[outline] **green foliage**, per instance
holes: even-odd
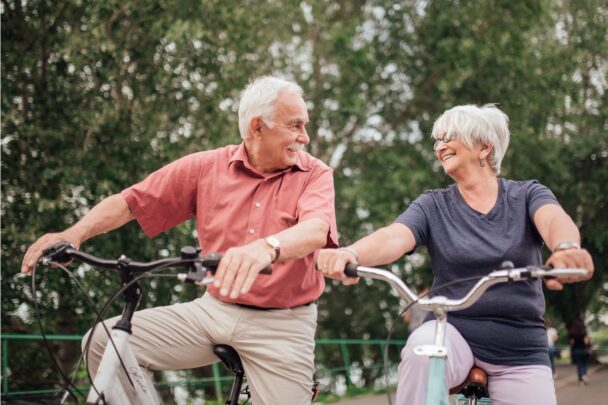
[[[334,167],[337,216],[343,245],[393,221],[422,191],[451,183],[436,164],[428,137],[433,120],[446,108],[465,103],[497,103],[511,118],[512,143],[503,164],[503,176],[515,179],[535,178],[551,188],[582,230],[584,246],[593,254],[597,274],[591,282],[567,287],[564,292],[547,294],[551,315],[566,321],[586,313],[606,314],[607,221],[608,145],[607,117],[608,7],[600,0],[569,1],[385,1],[381,0],[284,2],[164,0],[127,1],[7,0],[2,2],[2,282],[2,332],[35,332],[30,281],[16,276],[26,247],[43,233],[60,230],[80,219],[98,201],[144,178],[146,174],[185,154],[239,141],[236,112],[239,92],[251,77],[275,72],[294,79],[304,87],[310,108],[311,152]],[[362,282],[348,289],[330,280],[320,306],[318,337],[384,337],[400,311],[400,302],[385,284]],[[95,317],[84,298],[61,271],[45,269],[37,274],[44,327],[56,333],[84,333]],[[84,244],[83,250],[112,258],[122,253],[143,260],[176,253],[180,246],[197,243],[194,224],[190,222],[150,241],[134,223]],[[12,356],[24,369],[11,368],[11,377],[21,388],[39,386],[57,374],[41,362],[29,369],[31,350],[13,351]],[[143,307],[194,298],[201,290],[178,287],[161,279],[146,281]],[[118,284],[115,276],[83,267],[76,271],[99,307],[111,296]],[[392,268],[411,284],[429,277],[429,264],[423,252],[395,262]],[[61,363],[67,370],[75,363],[78,352],[64,348]],[[341,359],[326,352],[325,367],[339,366]],[[379,351],[370,351],[362,354],[379,363]],[[395,335],[404,337],[404,327],[399,324]],[[365,377],[372,384],[376,374]]]

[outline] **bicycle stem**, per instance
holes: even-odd
[[[141,289],[138,282],[132,282],[133,278],[133,271],[128,266],[128,259],[123,256],[119,259],[119,269],[121,280],[121,284],[124,286],[130,283],[129,287],[123,292],[123,294],[125,301],[120,319],[112,329],[120,329],[132,334],[132,326],[131,321],[138,306],[141,299]]]

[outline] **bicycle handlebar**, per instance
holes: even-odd
[[[189,246],[182,247],[180,257],[173,257],[147,262],[134,261],[123,255],[119,259],[111,260],[100,258],[96,256],[79,251],[70,243],[66,242],[62,242],[52,247],[44,250],[40,260],[43,264],[47,265],[51,263],[64,263],[74,259],[97,267],[111,269],[124,269],[134,272],[148,272],[156,269],[168,267],[182,267],[196,270],[196,273],[186,273],[176,275],[180,281],[189,282],[200,284],[204,282],[206,270],[214,275],[223,256],[218,253],[210,253],[201,257],[199,249]],[[260,272],[260,274],[271,274],[273,269],[269,266]]]
[[[438,310],[451,311],[461,310],[469,307],[475,303],[488,288],[498,283],[543,278],[554,278],[570,276],[583,276],[587,274],[587,270],[574,268],[552,269],[547,267],[531,266],[515,268],[511,262],[504,262],[500,270],[494,271],[483,277],[474,285],[464,297],[459,299],[451,299],[441,296],[437,296],[430,298],[421,298],[414,294],[401,279],[388,270],[370,267],[360,266],[352,263],[348,263],[343,273],[348,277],[361,277],[375,279],[387,282],[396,289],[400,296],[408,304],[412,303],[419,308],[432,311]]]

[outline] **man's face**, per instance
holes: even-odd
[[[301,149],[311,141],[306,131],[305,126],[309,120],[306,104],[301,96],[293,92],[281,92],[275,104],[275,113],[273,119],[273,127],[271,128],[262,121],[262,134],[260,151],[264,156],[267,171],[281,170],[292,166],[297,163],[296,155],[296,151]]]

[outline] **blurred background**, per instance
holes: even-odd
[[[562,293],[547,292],[547,314],[566,345],[566,324],[577,318],[585,320],[597,347],[608,344],[608,197],[608,5],[605,0],[353,1],[38,0],[0,1],[2,45],[1,239],[2,291],[2,397],[12,392],[44,392],[65,386],[39,341],[30,279],[17,276],[26,247],[45,232],[59,231],[79,220],[98,201],[144,178],[147,174],[185,154],[240,142],[237,120],[239,91],[254,77],[272,73],[295,81],[303,87],[310,114],[308,151],[334,168],[337,213],[341,244],[347,244],[395,219],[422,191],[451,183],[435,160],[429,135],[433,121],[445,110],[457,104],[495,103],[510,116],[511,144],[504,161],[502,176],[514,179],[536,179],[550,187],[581,229],[583,246],[594,256],[596,276],[587,283],[567,286]],[[326,394],[382,386],[381,348],[390,328],[397,323],[388,358],[398,362],[399,345],[407,336],[407,328],[398,317],[403,305],[387,285],[363,281],[348,289],[330,280],[319,306],[317,369]],[[49,342],[63,369],[73,370],[80,354],[77,341],[95,319],[84,294],[101,306],[118,289],[117,276],[73,265],[87,291],[81,292],[62,271],[41,269],[35,277],[45,332],[66,337]],[[194,222],[188,222],[150,241],[134,223],[85,243],[84,251],[114,259],[121,254],[143,261],[179,253],[180,246],[197,244]],[[189,401],[205,389],[207,397],[219,397],[217,385],[194,384],[212,377],[214,368],[156,375],[167,387],[162,396],[167,403]],[[143,308],[192,299],[203,292],[165,279],[152,279],[144,284]],[[431,278],[426,252],[420,251],[389,266],[412,286]],[[76,373],[79,383],[88,384],[82,369]],[[111,316],[121,311],[118,304],[111,309]]]

